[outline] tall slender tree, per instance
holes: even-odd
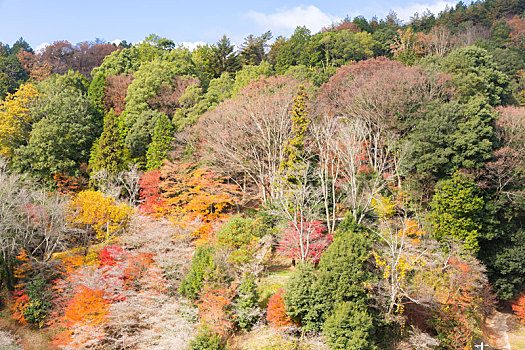
[[[104,119],[104,129],[99,139],[95,142],[91,152],[90,164],[92,167],[93,171],[99,171],[103,169],[112,174],[114,174],[125,169],[129,161],[129,151],[125,145],[125,135],[124,135],[122,122],[115,114],[113,110],[110,110],[106,115]]]
[[[166,115],[162,114],[160,118],[158,119],[155,127],[152,141],[148,148],[146,156],[147,156],[147,166],[148,171],[154,170],[160,168],[164,159],[166,159],[169,152],[171,148],[171,144],[173,140],[174,129],[169,119]]]

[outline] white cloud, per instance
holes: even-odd
[[[123,40],[116,38],[118,39],[113,39],[115,40],[111,41],[111,45],[112,44],[116,46],[118,46],[122,41]]]
[[[188,48],[191,52],[199,46],[203,46],[207,44],[206,43],[202,41],[197,41],[195,42],[181,42],[180,45],[186,48]]]
[[[275,13],[267,14],[254,11],[250,11],[244,15],[245,17],[259,24],[261,27],[269,29],[276,33],[290,34],[299,26],[305,26],[313,32],[317,32],[322,28],[331,24],[336,21],[342,20],[341,18],[325,13],[315,6],[311,5],[302,5],[291,8],[286,8],[278,9]]]
[[[412,3],[404,7],[393,8],[393,11],[397,13],[398,18],[402,19],[403,21],[408,22],[410,18],[417,12],[421,15],[428,10],[436,16],[447,7],[454,7],[456,4],[456,2],[451,2],[442,0],[432,3]]]
[[[51,45],[50,44],[46,42],[45,42],[43,43],[42,43],[35,48],[35,53],[38,53],[36,54],[43,52],[47,46]]]

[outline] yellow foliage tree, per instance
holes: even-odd
[[[424,231],[420,229],[416,221],[407,217],[403,206],[407,196],[401,191],[397,191],[393,199],[379,195],[374,197],[373,204],[375,212],[379,217],[379,225],[377,232],[381,243],[373,253],[376,265],[381,274],[380,288],[383,292],[383,296],[386,301],[388,314],[396,313],[401,314],[404,308],[404,302],[411,297],[409,288],[413,285],[408,279],[416,271],[422,269],[426,263],[420,249],[421,237],[425,235]]]
[[[38,96],[38,92],[34,86],[28,83],[20,86],[19,90],[12,94],[8,94],[4,101],[0,103],[0,154],[11,159],[15,149],[21,144],[28,141],[30,130],[30,126],[33,121],[29,108]]]
[[[133,209],[124,203],[116,203],[115,199],[111,197],[106,197],[102,192],[96,191],[82,191],[76,195],[69,206],[68,215],[69,222],[75,227],[94,233],[98,241],[107,242],[113,239],[115,235],[121,232],[127,228],[130,222]],[[85,239],[83,243],[85,246],[88,242]]]

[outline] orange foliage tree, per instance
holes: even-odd
[[[24,288],[25,285],[24,280],[27,276],[27,273],[32,270],[31,264],[29,262],[29,257],[24,249],[21,249],[20,254],[16,256],[16,260],[18,261],[18,265],[14,267],[14,276],[17,280],[18,283],[15,286],[15,292],[13,292],[10,308],[13,314],[12,318],[23,324],[27,323],[24,315],[25,311],[29,305],[30,301],[29,296],[25,293]]]
[[[522,292],[512,303],[512,308],[515,313],[518,317],[522,323],[525,323],[525,292]]]
[[[82,176],[76,177],[72,177],[62,173],[53,175],[53,180],[55,183],[57,188],[57,192],[67,195],[74,195],[82,191],[87,190],[88,186],[88,181],[86,177]],[[81,166],[81,171],[85,174],[85,168]]]
[[[197,301],[201,323],[209,327],[215,333],[224,338],[231,330],[233,325],[234,317],[232,307],[233,309],[233,304],[232,300],[235,295],[235,289],[217,288],[219,289],[213,289],[203,294],[201,298]]]
[[[270,326],[275,328],[279,328],[289,326],[293,324],[292,319],[286,315],[286,313],[283,295],[283,290],[281,287],[269,300],[266,318]]]
[[[105,299],[104,291],[91,289],[83,285],[81,285],[76,288],[72,299],[68,302],[64,312],[64,316],[60,320],[60,331],[55,337],[53,343],[59,346],[70,346],[74,348],[81,348],[91,342],[99,341],[103,339],[104,330],[103,328],[106,323],[110,305],[109,301]]]
[[[520,48],[525,48],[525,19],[521,18],[517,14],[512,18],[507,20],[508,23],[511,29],[510,36],[511,42],[515,47]]]
[[[100,324],[104,322],[109,310],[109,302],[104,297],[104,290],[94,290],[82,285],[77,287],[74,297],[69,301],[65,310],[64,317],[66,321],[66,325],[70,327],[80,323],[90,326]]]
[[[209,169],[200,169],[188,163],[166,163],[161,169],[161,180],[160,187],[162,194],[169,206],[169,217],[176,223],[185,228],[191,229],[195,237],[199,238],[199,242],[205,242],[209,240],[209,236],[217,222],[221,222],[228,218],[227,212],[235,203],[238,192],[238,186],[226,183],[225,179]]]
[[[38,278],[35,272],[37,270],[32,263],[30,257],[24,249],[21,249],[20,254],[16,257],[17,263],[14,268],[14,276],[18,282],[15,286],[15,290],[12,294],[9,306],[12,312],[12,318],[21,324],[32,324],[42,328],[45,324],[49,309],[51,305],[48,299],[47,286],[46,279]]]
[[[474,259],[467,260],[465,256],[452,256],[446,263],[444,275],[435,284],[435,299],[439,305],[434,312],[433,323],[442,345],[448,349],[469,349],[473,338],[481,334],[478,317],[485,311],[486,306],[491,306],[493,301],[487,281],[480,264]]]
[[[414,64],[416,60],[424,56],[425,52],[423,44],[424,42],[424,34],[420,33],[414,33],[409,26],[405,31],[399,29],[394,41],[391,45],[391,50],[395,58],[405,64],[410,65]]]

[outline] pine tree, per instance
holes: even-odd
[[[103,131],[99,139],[94,144],[91,153],[91,157],[89,162],[92,167],[93,171],[99,171],[103,169],[112,174],[114,174],[125,169],[129,161],[129,151],[125,145],[125,139],[123,123],[115,114],[113,110],[109,111],[104,118],[104,126]]]
[[[148,148],[146,156],[147,156],[147,170],[149,171],[157,169],[162,165],[163,160],[167,158],[167,155],[171,148],[171,144],[173,140],[174,129],[169,119],[166,115],[162,115],[158,120],[154,130],[154,133],[152,141]]]

